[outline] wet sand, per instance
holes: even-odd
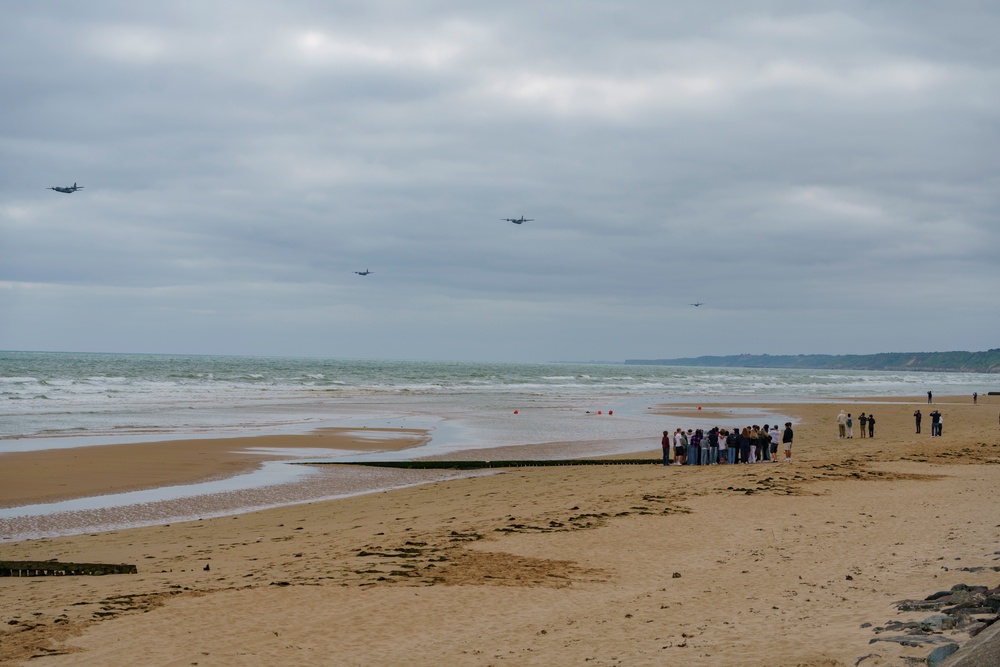
[[[354,451],[375,451],[398,450],[425,444],[429,439],[428,432],[419,429],[341,428],[325,428],[306,434],[159,441],[137,444],[121,444],[0,454],[0,507],[50,502],[99,494],[117,493],[224,478],[255,469],[265,460],[290,457],[283,450],[306,449]]]
[[[330,665],[546,665],[559,664],[618,665],[656,664],[837,667],[901,665],[930,651],[889,642],[869,643],[887,621],[919,618],[895,609],[894,600],[920,598],[958,583],[998,585],[1000,482],[1000,399],[937,398],[934,405],[945,414],[944,437],[931,438],[926,397],[888,400],[864,399],[825,404],[759,406],[760,419],[748,417],[752,405],[703,405],[697,416],[716,413],[725,427],[787,414],[795,416],[794,463],[699,467],[627,466],[520,468],[476,478],[450,479],[411,488],[204,520],[93,534],[0,544],[0,559],[135,563],[140,574],[97,577],[0,578],[0,664],[91,665]],[[876,413],[875,438],[838,439],[835,418],[840,411]],[[96,482],[70,475],[51,493],[82,493]],[[664,415],[662,431],[685,426],[686,415]],[[637,456],[657,457],[659,432]],[[923,434],[915,436],[912,413],[924,411]],[[206,464],[197,475],[224,473]],[[60,450],[58,459],[81,450]],[[176,467],[173,479],[190,474]]]

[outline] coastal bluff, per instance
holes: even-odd
[[[729,368],[774,368],[824,370],[906,371],[1000,373],[1000,348],[979,352],[954,351],[950,352],[912,352],[882,353],[863,355],[828,355],[824,354],[798,355],[788,355],[750,354],[663,359],[625,359],[625,365],[652,365]]]

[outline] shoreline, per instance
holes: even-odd
[[[35,505],[44,505],[94,497],[222,481],[261,470],[267,462],[292,462],[382,452],[400,453],[410,449],[417,455],[421,446],[434,442],[434,429],[366,426],[336,427],[326,426],[299,433],[169,439],[0,453],[0,510]],[[747,401],[659,403],[648,407],[648,414],[663,417],[673,427],[711,423],[724,428],[791,419],[796,424],[803,420],[794,413],[817,414],[816,422],[832,424],[831,415],[821,414],[822,406],[854,408],[856,412],[875,409],[921,409],[927,402],[921,396],[833,398],[818,402],[770,403]],[[561,458],[658,458],[659,433],[650,431],[647,444],[640,439],[553,442],[470,448],[414,457],[429,460],[499,460]],[[965,396],[942,396],[935,399],[934,406],[963,411],[989,409],[988,399],[974,406]],[[992,397],[999,407],[1000,398]]]

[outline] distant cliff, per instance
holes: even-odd
[[[1000,348],[980,352],[967,352],[963,351],[908,353],[884,353],[865,355],[756,355],[704,356],[693,358],[661,359],[648,360],[634,359],[625,360],[626,365],[653,365],[719,367],[822,369],[841,370],[926,371],[1000,373]]]

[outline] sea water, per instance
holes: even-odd
[[[614,364],[557,363],[541,364],[177,355],[0,352],[0,453],[50,448],[209,437],[301,433],[324,426],[428,429],[431,439],[426,446],[394,452],[370,453],[288,452],[288,459],[355,460],[415,458],[445,454],[477,459],[476,449],[562,442],[580,443],[566,455],[589,456],[655,449],[664,428],[711,426],[696,419],[672,420],[651,410],[658,404],[717,402],[807,402],[859,396],[920,396],[930,390],[941,395],[983,393],[995,376],[951,373],[696,368]],[[111,496],[51,505],[0,509],[0,540],[27,534],[8,523],[75,512],[79,531],[180,519],[178,500],[207,502],[197,516],[218,515],[253,508],[313,500],[414,483],[417,474],[371,475],[359,485],[356,472],[323,472],[277,463],[262,465],[259,471],[223,482],[150,492],[140,498]],[[86,520],[103,515],[93,505],[119,513],[115,520]],[[144,519],[129,520],[120,514],[141,505]],[[36,528],[31,535],[66,532],[65,528]],[[149,514],[158,503],[173,509]]]
[[[693,368],[639,365],[562,363],[542,364],[363,360],[222,356],[0,352],[0,439],[81,436],[105,438],[182,434],[217,435],[303,430],[325,424],[374,424],[410,418],[432,425],[434,418],[466,418],[469,424],[517,409],[524,414],[537,407],[557,415],[561,412],[624,410],[631,412],[657,403],[723,400],[780,402],[821,400],[854,396],[915,396],[931,390],[942,395],[982,392],[996,376],[952,373]]]

